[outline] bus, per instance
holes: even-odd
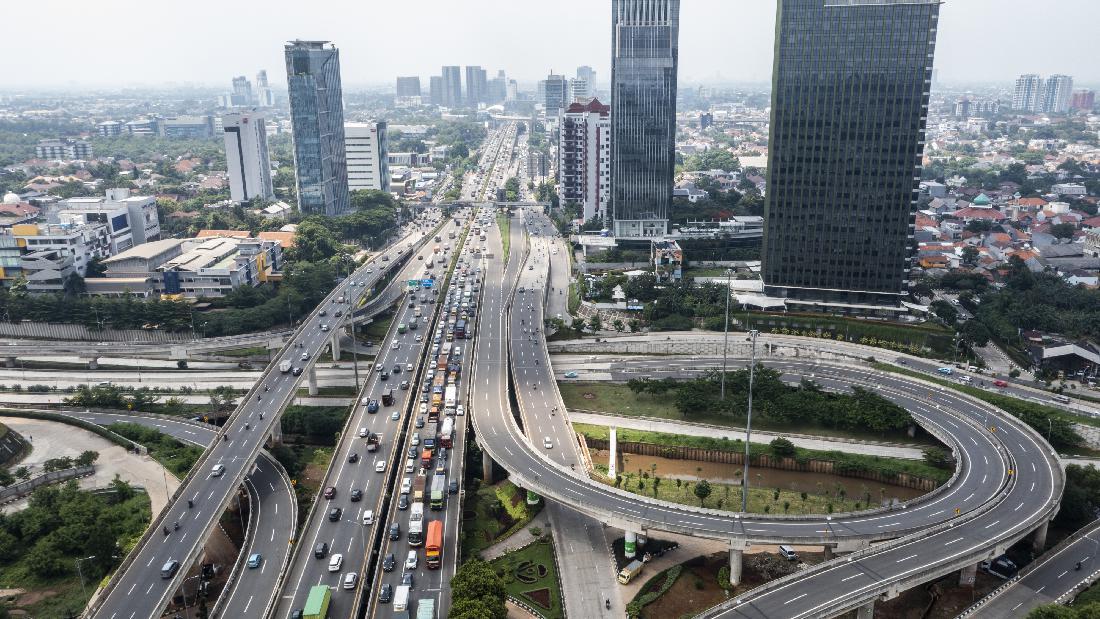
[[[440,355],[448,355],[451,353],[453,344],[450,342],[446,342],[441,345]]]
[[[411,507],[408,535],[408,544],[413,547],[417,547],[423,544],[423,533],[424,519],[423,521],[424,506],[423,502],[414,502]]]
[[[425,549],[426,551],[426,562],[428,569],[437,569],[441,568],[443,543],[443,529],[441,520],[433,520],[428,525],[427,541]]]
[[[466,337],[466,321],[461,319],[456,322],[455,328],[455,337],[461,339]]]

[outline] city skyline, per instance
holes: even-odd
[[[0,45],[8,54],[34,46],[37,52],[4,69],[8,88],[99,86],[106,84],[222,86],[233,76],[252,72],[253,67],[278,67],[283,41],[295,38],[317,38],[332,41],[342,49],[345,87],[375,86],[392,88],[395,75],[417,75],[425,82],[445,64],[477,65],[504,69],[526,88],[550,72],[571,72],[575,66],[591,65],[603,79],[599,87],[608,87],[610,7],[567,0],[556,11],[539,13],[537,32],[570,32],[569,45],[532,45],[530,28],[497,30],[493,23],[531,23],[531,7],[492,0],[470,0],[459,8],[437,0],[418,13],[425,44],[409,47],[402,34],[383,32],[365,39],[355,34],[356,14],[370,7],[346,6],[347,19],[323,21],[308,14],[279,10],[279,1],[263,11],[259,26],[242,33],[230,23],[203,22],[201,40],[235,40],[231,55],[221,47],[193,45],[195,30],[162,30],[138,27],[137,20],[148,24],[151,10],[170,22],[174,7],[141,7],[141,11],[118,10],[118,20],[136,20],[125,39],[109,40],[81,51],[79,72],[72,70],[73,50],[35,46],[30,29],[15,30]],[[1073,75],[1078,85],[1100,84],[1100,66],[1092,61],[1090,25],[1100,16],[1100,6],[1086,0],[1060,0],[1061,9],[1080,18],[1059,23],[1058,49],[1013,43],[1035,37],[1032,21],[1022,18],[1034,7],[1023,0],[950,0],[941,7],[944,25],[939,35],[937,68],[941,81],[1007,82],[1024,73]],[[693,0],[684,6],[680,80],[684,83],[754,83],[770,81],[776,2],[724,2],[720,0]],[[98,9],[91,5],[65,5],[50,25],[60,38],[83,36],[87,23],[93,23]],[[41,14],[42,5],[16,5],[8,8],[14,23],[30,23]],[[218,5],[200,0],[187,10],[220,9]],[[463,19],[463,15],[483,15],[490,12],[497,16],[495,20]],[[271,77],[273,87],[284,88],[283,77],[276,70]],[[534,53],[507,54],[500,51],[516,46]],[[120,57],[126,57],[126,71],[114,70]],[[576,21],[573,8],[593,17]],[[992,53],[974,54],[976,41]],[[400,47],[402,54],[395,60],[391,53]]]

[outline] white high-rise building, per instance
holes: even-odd
[[[576,102],[585,103],[593,97],[591,84],[582,78],[578,77],[570,80],[570,93],[571,91],[570,102]]]
[[[559,142],[557,171],[559,195],[562,202],[581,205],[583,218],[587,221],[597,216],[606,221],[611,188],[610,139],[611,130],[610,107],[593,98],[588,104],[573,103],[559,116]]]
[[[1048,76],[1043,86],[1041,111],[1052,113],[1063,113],[1068,112],[1073,89],[1073,77],[1066,75],[1056,75]]]
[[[589,95],[595,97],[596,73],[592,67],[586,65],[584,66],[579,66],[576,71],[576,78],[585,81],[591,94]]]
[[[345,123],[344,127],[348,182],[349,190],[371,189],[376,190],[387,190],[389,183],[387,126],[384,121],[362,123]]]
[[[1040,111],[1040,106],[1042,87],[1042,78],[1037,74],[1026,74],[1018,77],[1016,81],[1012,104],[1013,109],[1022,111],[1035,112]]]
[[[274,199],[269,158],[265,117],[262,112],[250,111],[222,115],[222,122],[231,195],[233,201],[242,202],[254,199]]]
[[[274,98],[274,94],[269,85],[266,70],[260,69],[256,76],[256,92],[255,90],[256,104],[260,107],[273,107],[275,103]]]

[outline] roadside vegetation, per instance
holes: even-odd
[[[498,213],[496,217],[497,224],[500,230],[503,246],[503,261],[506,265],[510,255],[510,219],[507,214]]]
[[[468,558],[477,556],[480,552],[522,530],[541,510],[543,505],[542,501],[535,505],[526,505],[526,492],[506,480],[495,484],[478,488],[475,493],[468,491],[461,535],[462,556]]]
[[[132,423],[115,423],[107,426],[108,429],[122,436],[147,447],[150,456],[175,475],[181,477],[187,474],[205,450],[197,446],[185,444],[170,436],[162,433],[156,429]]]
[[[474,558],[466,561],[459,565],[450,583],[452,598],[451,608],[448,615],[449,619],[505,619],[508,613],[504,602],[507,592],[504,582],[489,563]]]
[[[554,547],[549,533],[543,533],[525,547],[505,554],[489,563],[496,575],[502,581],[508,596],[519,601],[535,610],[546,619],[564,619],[565,613],[562,606],[561,587],[554,555]]]

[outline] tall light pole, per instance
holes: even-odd
[[[75,560],[75,564],[79,575],[82,589],[82,596],[86,598],[87,596],[86,594],[85,583],[80,565],[84,561],[91,560],[97,557],[94,555],[84,558],[79,558]]]
[[[725,389],[727,366],[729,324],[730,320],[729,315],[730,306],[732,269],[727,269],[727,288],[725,310],[725,321],[723,345],[723,356],[721,380],[721,389],[720,398],[723,402],[725,398]]]
[[[751,437],[751,427],[753,396],[753,388],[755,368],[755,360],[756,342],[759,331],[754,329],[749,331],[751,342],[751,353],[750,370],[748,392],[748,398],[746,432],[743,479],[742,482],[742,512],[747,512],[747,498],[749,487],[750,443]]]

